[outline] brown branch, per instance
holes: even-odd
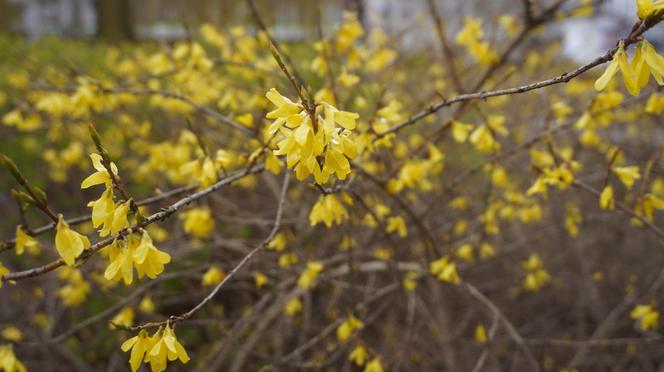
[[[196,189],[199,185],[190,185],[177,188],[136,202],[136,206],[146,206],[178,195],[183,193],[192,191]],[[36,236],[55,229],[56,225],[55,222],[30,230],[32,236]],[[68,225],[77,225],[91,221],[91,215],[86,215],[68,219],[66,221]],[[11,239],[0,243],[0,253],[6,250],[12,249],[15,245],[15,239]]]
[[[110,244],[117,239],[138,231],[143,228],[158,221],[163,221],[170,217],[184,207],[199,199],[200,199],[217,190],[247,176],[247,175],[261,172],[264,170],[264,166],[256,166],[234,174],[224,178],[209,187],[181,199],[175,203],[144,219],[144,220],[92,245],[86,250],[76,259],[76,263],[80,265],[96,253]],[[42,266],[22,271],[11,273],[1,278],[3,282],[20,280],[39,276],[54,270],[65,265],[63,259],[58,259]]]
[[[498,307],[475,287],[471,284],[464,282],[463,286],[469,294],[489,309],[493,314],[499,318],[516,344],[519,346],[531,365],[531,371],[539,371],[540,367],[532,352],[520,334],[515,327]]]
[[[167,321],[145,323],[145,324],[128,328],[133,331],[148,328],[158,327],[168,324],[173,324],[190,318],[199,310],[212,300],[226,283],[230,281],[253,257],[267,246],[277,233],[281,226],[281,221],[290,178],[290,173],[286,172],[278,205],[274,225],[268,236],[263,240],[261,244],[257,246],[246,255],[203,300],[187,312],[177,316],[171,316]]]
[[[463,90],[457,67],[455,63],[454,54],[446,35],[445,28],[442,17],[440,15],[435,4],[434,0],[427,0],[429,11],[434,23],[439,41],[441,46],[441,50],[443,59],[447,64],[454,88],[458,92],[462,94]]]
[[[626,205],[619,201],[615,201],[615,206],[620,210],[632,217],[637,219],[656,234],[660,239],[664,239],[664,231],[655,225],[646,218],[636,213],[630,208]],[[601,195],[601,191],[595,189],[589,185],[583,182],[578,180],[573,180],[573,186],[577,187],[585,191],[594,195],[599,199]]]
[[[406,127],[410,126],[422,119],[437,112],[441,109],[457,103],[475,100],[481,100],[493,97],[521,94],[546,87],[563,83],[566,83],[592,69],[611,60],[618,47],[616,46],[591,62],[576,69],[553,78],[517,87],[497,90],[472,93],[459,95],[448,99],[444,99],[430,106],[401,123],[395,125],[386,131],[377,134],[376,137],[381,138],[389,134],[395,133]],[[626,46],[636,43],[644,32],[661,22],[661,18],[650,21],[646,20],[642,21],[628,37],[620,41]]]

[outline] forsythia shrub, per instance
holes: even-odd
[[[559,57],[558,43],[538,36],[565,19],[592,15],[598,0],[514,1],[512,14],[443,15],[426,0],[440,53],[399,50],[400,36],[365,27],[355,13],[345,12],[339,24],[304,43],[279,43],[249,0],[255,25],[222,30],[206,22],[187,40],[160,47],[138,44],[126,48],[103,46],[75,66],[30,58],[42,42],[19,49],[25,42],[6,38],[8,56],[0,57],[0,110],[5,194],[0,195],[6,239],[0,247],[1,371],[104,369],[123,354],[125,369],[176,370],[402,370],[544,369],[567,370],[622,368],[659,363],[661,353],[648,348],[662,339],[657,301],[662,293],[664,182],[662,135],[664,60],[653,37],[664,18],[664,0],[638,0],[634,27],[616,40],[614,48],[581,66]],[[444,21],[458,16],[459,29],[451,36]]]

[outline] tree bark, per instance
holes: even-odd
[[[135,36],[132,17],[132,12],[130,0],[95,0],[95,6],[96,10],[98,27],[97,32],[97,37],[113,42],[118,42],[130,40],[135,40]]]

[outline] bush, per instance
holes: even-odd
[[[0,346],[0,365],[5,371],[115,368],[129,360],[129,368],[222,370],[293,369],[419,370],[656,369],[661,341],[657,300],[662,293],[664,261],[658,251],[664,235],[656,217],[664,205],[660,124],[663,105],[664,60],[649,42],[647,32],[663,21],[663,2],[640,1],[635,28],[605,54],[581,67],[559,57],[556,43],[534,44],[534,35],[566,18],[592,13],[592,2],[566,8],[565,1],[529,3],[489,22],[468,16],[456,34],[448,37],[441,14],[428,2],[440,50],[398,52],[398,38],[377,29],[366,31],[353,13],[347,13],[335,31],[309,43],[277,43],[255,14],[257,26],[223,31],[204,23],[193,40],[158,46],[147,43],[118,46],[47,39],[33,43],[0,37],[3,156],[2,230],[14,237],[0,246],[4,346]]]

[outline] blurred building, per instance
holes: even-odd
[[[93,36],[96,31],[96,15],[93,0],[0,0],[0,9],[8,16],[5,25],[9,30],[16,31],[30,38],[35,38],[47,35],[55,35],[71,37],[86,37]]]

